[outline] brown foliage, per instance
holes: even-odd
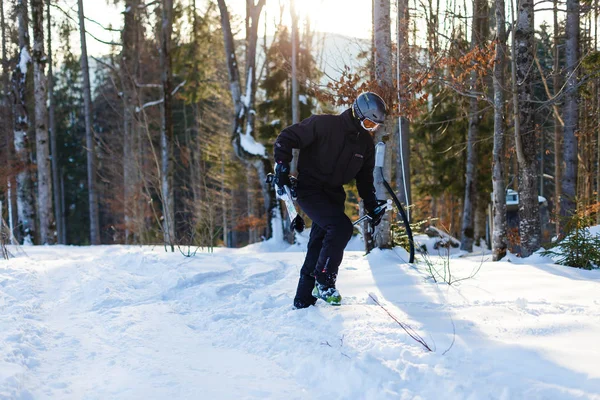
[[[263,230],[266,226],[266,220],[263,218],[259,218],[253,215],[252,215],[241,218],[238,224],[234,228],[235,231],[247,231],[251,229]]]
[[[346,66],[339,80],[327,83],[328,91],[323,91],[316,93],[317,98],[323,102],[332,104],[336,106],[350,106],[358,95],[364,92],[371,91],[380,95],[387,103],[392,105],[392,111],[391,115],[395,117],[401,115],[409,119],[411,119],[417,115],[420,109],[427,101],[427,93],[423,93],[423,88],[430,79],[429,72],[422,73],[411,81],[410,77],[406,74],[402,74],[401,78],[400,87],[404,88],[399,109],[398,104],[397,80],[394,81],[394,87],[390,88],[381,86],[374,80],[366,79],[358,73],[353,73],[348,66]]]

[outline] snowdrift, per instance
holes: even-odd
[[[293,310],[291,304],[304,253],[302,247],[269,242],[237,250],[221,249],[187,258],[178,253],[170,254],[158,247],[101,246],[97,247],[28,247],[25,255],[0,263],[0,399],[358,399],[600,399],[600,299],[600,271],[583,271],[555,265],[542,258],[491,263],[484,254],[451,259],[449,267],[454,278],[476,276],[450,285],[434,282],[425,264],[407,265],[402,250],[375,251],[367,257],[360,251],[346,251],[337,286],[344,297],[344,306],[332,308],[321,302],[307,310]],[[371,295],[397,319],[418,333],[435,351],[429,352],[416,342],[373,300]]]

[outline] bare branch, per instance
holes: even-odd
[[[121,43],[113,42],[108,42],[98,38],[92,34],[86,29],[85,33],[91,37],[95,40],[101,43],[113,46],[122,46],[122,44]],[[71,16],[68,12],[64,10],[58,5],[54,3],[50,3],[51,5],[60,11],[68,18],[74,22],[78,24],[79,24],[79,21],[78,21],[72,17]]]
[[[149,107],[161,104],[164,102],[164,98],[161,98],[161,99],[153,101],[146,103],[140,107],[136,107],[136,112],[138,113]],[[186,84],[187,80],[185,80],[182,82],[176,87],[174,89],[171,93],[171,95],[174,95]],[[161,87],[160,85],[157,86]]]
[[[160,2],[159,0],[155,0],[147,4],[139,4],[138,7],[140,9],[144,9],[153,5],[161,3]]]
[[[162,88],[162,85],[160,84],[148,84],[138,83],[136,80],[135,83],[138,88]]]
[[[121,32],[121,30],[103,26],[102,24],[86,16],[85,19],[99,26],[103,29],[107,31],[116,32]]]
[[[534,52],[534,59],[537,66],[547,95],[550,100],[554,100],[554,96],[551,95],[548,85],[538,58]],[[557,105],[553,101],[552,106],[552,107],[554,114],[561,125],[564,129],[564,122],[559,113]]]
[[[118,72],[115,66],[109,64],[96,57],[92,56],[91,56],[95,61],[105,66],[115,72]]]

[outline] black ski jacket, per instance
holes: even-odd
[[[275,161],[289,163],[292,159],[292,149],[296,148],[301,150],[298,162],[298,184],[304,187],[310,186],[338,188],[355,178],[360,197],[364,200],[366,209],[373,209],[376,205],[375,189],[373,185],[374,153],[374,145],[372,137],[352,116],[350,108],[339,115],[315,115],[284,129],[277,138],[274,147]]]

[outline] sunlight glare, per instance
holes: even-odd
[[[372,7],[369,1],[361,0],[295,0],[295,7],[299,17],[299,25],[301,30],[305,20],[309,20],[312,31],[333,33],[358,38],[371,38],[372,17]],[[290,1],[271,1],[267,3],[268,24],[272,22],[272,18],[279,15],[279,9],[282,4],[285,8],[283,18],[283,23],[288,26],[291,26],[290,8]]]

